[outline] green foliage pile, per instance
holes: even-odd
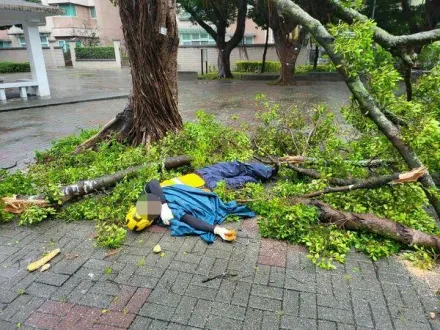
[[[8,62],[0,62],[0,73],[13,73],[30,72],[30,66],[29,62],[10,62],[6,61]]]
[[[78,47],[75,49],[76,53],[76,58],[79,59],[115,59],[115,55],[114,48],[112,47]]]

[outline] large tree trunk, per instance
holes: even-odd
[[[296,41],[290,40],[284,36],[280,36],[278,36],[282,38],[275,38],[275,45],[276,49],[280,62],[281,66],[280,77],[278,82],[283,85],[294,84],[294,79],[295,69],[300,47],[301,47],[300,43]],[[279,40],[283,38],[284,37],[284,40]]]
[[[269,28],[267,28],[266,31],[266,36],[264,48],[262,60],[262,64],[260,73],[264,73],[265,71],[266,59],[268,46],[269,36]]]
[[[133,126],[130,133],[130,138],[133,144],[147,144],[160,139],[170,132],[176,132],[182,128],[182,120],[177,107],[177,63],[178,33],[176,21],[176,0],[157,0],[143,1],[119,0],[119,8],[123,31],[131,67],[132,83],[132,94],[130,100],[130,105],[133,110]]]
[[[218,77],[221,78],[233,78],[233,77],[230,66],[230,58],[231,50],[226,46],[220,46],[218,49]]]

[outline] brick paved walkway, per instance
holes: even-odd
[[[239,228],[239,239],[234,245],[217,241],[210,247],[197,237],[172,238],[167,231],[159,227],[153,227],[139,234],[130,232],[122,250],[116,255],[105,257],[107,250],[93,247],[93,222],[68,223],[49,221],[33,228],[22,228],[11,224],[0,226],[0,329],[32,328],[47,329],[173,329],[195,328],[216,329],[402,329],[440,329],[440,321],[430,321],[429,313],[438,310],[438,300],[425,282],[411,275],[395,257],[374,263],[361,254],[350,252],[346,265],[334,271],[318,270],[307,258],[303,248],[260,238],[255,220],[246,220],[241,224],[232,224]],[[43,252],[61,247],[61,254],[54,259],[49,271],[29,273],[25,269],[28,263],[40,257]],[[152,254],[152,247],[159,242],[165,255]],[[230,276],[203,282],[208,278],[222,274]]]

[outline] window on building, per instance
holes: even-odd
[[[96,18],[96,8],[94,7],[90,7],[89,9],[90,13],[90,17],[92,18]]]
[[[48,35],[42,34],[40,34],[40,40],[42,47],[49,47],[49,42]],[[26,41],[24,35],[22,35],[18,37],[19,41],[20,47],[26,47]]]
[[[18,37],[19,41],[20,47],[26,47],[26,43],[25,38],[24,36],[20,36]]]
[[[0,41],[0,48],[10,48],[11,46],[11,42],[9,41]]]
[[[65,40],[58,40],[58,46],[61,47],[62,47],[64,53],[66,53],[68,51],[69,47],[68,42]]]
[[[181,33],[180,36],[180,43],[183,45],[210,45],[215,44],[215,40],[207,33],[201,33],[195,32],[197,33]]]
[[[49,47],[49,40],[47,35],[40,35],[40,41],[42,45],[42,47]]]
[[[68,3],[66,4],[59,4],[59,7],[63,10],[64,14],[63,16],[76,17],[77,15],[76,10],[76,6],[73,4]]]
[[[252,36],[244,36],[241,42],[239,43],[242,44],[253,44],[254,42],[254,37]]]

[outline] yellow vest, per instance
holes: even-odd
[[[200,188],[204,186],[205,182],[201,177],[194,173],[190,173],[190,174],[185,175],[174,178],[161,182],[159,186],[164,187],[177,184],[182,184],[190,186],[196,188]]]

